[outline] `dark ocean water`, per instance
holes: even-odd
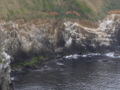
[[[13,83],[15,90],[120,90],[120,56],[114,56],[114,52],[110,52],[112,53],[107,53],[102,55],[98,53],[92,53],[85,55],[71,55],[60,59],[50,60],[46,62],[44,62],[40,70],[32,70],[20,72],[12,73],[11,77],[13,81]]]

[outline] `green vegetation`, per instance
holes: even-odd
[[[0,57],[0,63],[2,63],[2,59]],[[2,49],[0,46],[0,53]]]
[[[118,0],[107,0],[109,1],[104,1],[104,4],[102,8],[104,13],[108,13],[106,12],[112,10],[116,9],[120,9],[120,1]],[[106,4],[108,5],[105,5]]]
[[[27,67],[25,66],[33,67],[40,68],[39,65],[43,59],[44,60],[50,58],[56,58],[58,56],[54,55],[48,55],[44,56],[40,55],[39,57],[35,57],[31,58],[31,60],[30,61],[26,61],[21,63],[13,64],[11,64],[11,68],[15,67],[20,68]]]
[[[85,13],[91,13],[92,11],[92,9],[91,8],[87,6],[85,2],[80,2],[77,0],[72,0],[72,2],[75,8],[75,10],[79,11],[79,12],[84,14],[85,16]]]
[[[2,59],[0,57],[0,63],[2,63]]]
[[[41,59],[45,59],[44,58],[43,56],[41,56],[37,58]]]
[[[0,52],[2,50],[1,46],[0,48]]]
[[[30,60],[32,61],[28,61],[17,64],[13,65],[10,66],[13,67],[19,67],[17,68],[28,66],[33,66],[33,65],[37,67],[38,66],[36,64],[45,58],[42,56],[39,57],[34,57]]]
[[[108,11],[114,9],[119,9],[120,7],[120,1],[118,0],[0,0],[0,11],[1,13],[0,18],[6,19],[8,21],[12,19],[17,19],[22,18],[28,20],[30,20],[36,18],[47,18],[45,17],[54,18],[58,17],[61,18],[76,18],[83,19],[96,20],[104,18]],[[51,12],[58,12],[59,14],[58,16],[48,15],[40,12],[48,12],[46,11]],[[68,11],[77,11],[80,15],[80,17],[77,16],[73,14],[67,14],[69,15],[64,14]]]
[[[37,58],[32,58],[31,62],[24,62],[19,64],[25,66],[34,64],[38,62]]]
[[[12,65],[10,66],[13,67],[18,67],[19,68],[27,66],[31,66],[37,63],[38,62],[37,58],[31,58],[33,59],[29,62],[23,62],[18,64]]]
[[[53,57],[56,58],[58,56],[54,55]]]

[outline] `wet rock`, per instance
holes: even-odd
[[[108,62],[108,60],[104,60],[101,62]]]
[[[120,51],[118,51],[114,53],[114,56],[120,56]]]

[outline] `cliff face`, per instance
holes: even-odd
[[[120,26],[120,15],[114,15],[116,14],[108,16],[102,22],[96,23],[91,23],[89,22],[85,25],[81,25],[79,20],[70,20],[62,19],[64,20],[54,19],[38,19],[32,20],[29,22],[25,22],[25,20],[20,19],[20,20],[5,22],[6,21],[1,21],[0,26],[0,41],[2,48],[4,48],[6,52],[14,58],[14,62],[21,62],[27,59],[31,58],[35,56],[51,56],[53,55],[60,56],[74,53],[78,53],[97,52],[106,52],[115,49],[119,42],[119,35],[118,35],[120,31],[119,32]]]
[[[89,21],[66,19],[62,19],[62,20],[55,18],[57,19],[36,19],[29,21],[31,22],[26,22],[25,20],[21,19],[14,21],[5,22],[4,20],[0,20],[0,42],[2,49],[0,56],[2,59],[2,63],[0,63],[0,90],[12,90],[12,87],[10,87],[10,74],[9,74],[11,70],[9,66],[11,59],[13,63],[20,63],[25,61],[29,61],[32,57],[40,57],[42,56],[47,57],[51,57],[55,56],[58,57],[70,54],[78,53],[82,54],[90,52],[106,52],[114,50],[120,43],[120,15],[114,14],[106,17],[103,21],[98,21],[100,22],[93,23]]]

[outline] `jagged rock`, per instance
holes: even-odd
[[[110,15],[105,19],[101,22],[97,23],[99,25],[95,25],[95,28],[93,28],[94,24],[87,24],[83,26],[79,23],[78,24],[78,20],[71,20],[47,19],[35,19],[28,22],[27,22],[24,20],[20,20],[5,22],[4,20],[4,22],[0,24],[0,42],[2,47],[5,48],[5,52],[6,52],[14,58],[14,62],[23,61],[26,59],[28,59],[34,56],[38,56],[43,55],[43,56],[56,54],[57,55],[64,55],[74,53],[96,52],[106,52],[112,50],[114,50],[120,41],[119,42],[120,22],[120,18],[119,20],[120,15],[117,15],[113,14],[115,15]],[[90,25],[92,25],[92,28],[90,28]],[[88,27],[86,26],[89,25]]]
[[[107,52],[115,49],[120,43],[120,35],[119,37],[120,31],[120,15],[112,14],[114,15],[110,15],[105,19],[101,22],[97,23],[99,25],[90,24],[90,22],[88,22],[85,26],[85,22],[83,25],[78,22],[78,20],[69,20],[49,19],[35,19],[28,22],[22,19],[21,20],[11,21],[7,22],[3,21],[0,24],[0,43],[5,52],[0,53],[0,57],[2,57],[3,63],[0,64],[0,90],[10,90],[10,85],[9,87],[10,81],[10,75],[9,77],[10,69],[9,65],[10,63],[10,58],[8,54],[11,56],[14,63],[18,62],[22,62],[26,60],[28,60],[34,56],[46,56],[51,55],[53,58],[55,54],[55,57],[61,57],[61,56],[74,53],[78,53],[97,52]],[[107,61],[102,61],[105,62]]]
[[[2,62],[0,64],[0,90],[13,90],[13,87],[10,79],[10,75],[11,69],[10,68],[10,64],[11,60],[10,62],[10,56],[6,53],[2,51],[0,54],[0,55]]]

